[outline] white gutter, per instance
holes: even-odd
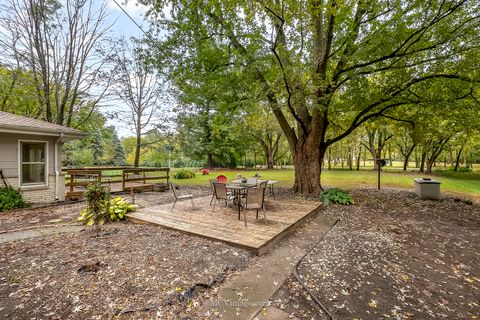
[[[59,164],[59,153],[58,146],[62,139],[64,135],[65,134],[61,133],[60,134],[59,138],[55,141],[54,152],[54,159],[55,179],[55,194],[54,192],[55,201],[59,201],[59,177],[60,173]]]

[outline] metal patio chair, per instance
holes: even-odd
[[[210,179],[209,181],[211,190],[212,192],[212,197],[210,203],[211,206],[212,204],[212,203],[215,198],[215,190],[214,183],[218,182],[217,181],[216,179]]]
[[[232,199],[231,195],[227,190],[226,186],[224,183],[220,183],[214,182],[213,185],[214,189],[214,193],[213,195],[216,200],[213,205],[212,212],[214,211],[217,202],[221,201],[222,199],[225,203],[225,206],[228,207],[228,201]]]
[[[245,226],[247,226],[247,222],[246,213],[247,210],[256,210],[256,217],[258,220],[258,213],[259,209],[262,209],[264,214],[264,219],[267,223],[267,217],[265,209],[265,187],[253,187],[248,189],[247,189],[245,201],[242,205],[244,210],[244,218]]]
[[[171,210],[172,212],[174,208],[177,202],[177,201],[190,200],[191,200],[193,210],[195,210],[194,199],[193,195],[192,194],[178,195],[177,194],[175,184],[174,186],[173,182],[169,181],[169,186],[173,193],[174,197],[174,202]]]
[[[266,188],[268,183],[268,180],[264,180],[266,181],[262,181],[259,185],[260,188]]]

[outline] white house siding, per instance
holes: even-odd
[[[54,136],[32,135],[0,132],[0,168],[10,185],[16,188],[20,187],[18,174],[19,162],[19,140],[40,141],[46,141],[48,144],[48,187],[34,187],[34,186],[22,188],[22,194],[26,200],[33,203],[44,202],[51,202],[55,201],[55,170],[54,159],[55,141],[59,138]],[[65,195],[64,178],[60,173],[59,186],[59,200],[65,200]],[[60,162],[60,154],[58,154],[58,162]],[[0,181],[0,187],[4,183]]]

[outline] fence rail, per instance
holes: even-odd
[[[170,169],[157,167],[156,168],[148,167],[86,167],[84,168],[65,168],[62,170],[66,175],[66,184],[67,189],[66,196],[67,200],[83,198],[86,186],[92,182],[108,185],[112,193],[130,191],[130,192],[146,190],[152,190],[155,183],[164,181],[167,189],[170,178]]]

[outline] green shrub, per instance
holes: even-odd
[[[124,219],[126,214],[126,213],[135,211],[135,206],[120,196],[118,196],[109,202],[108,211],[107,209],[108,220],[113,221],[120,221]]]
[[[0,188],[0,212],[9,210],[17,208],[21,208],[27,206],[27,204],[23,199],[22,195],[19,190],[17,190],[11,187],[6,187],[4,188]]]
[[[351,195],[350,195],[346,192],[338,188],[332,188],[325,191],[323,192],[320,197],[322,202],[327,205],[332,204],[338,204],[349,205],[354,204],[354,200]]]
[[[87,225],[102,225],[109,221],[121,221],[125,218],[126,213],[135,211],[135,206],[131,204],[126,200],[120,196],[113,199],[111,199],[108,190],[104,187],[97,183],[87,186],[87,190],[85,193],[85,198],[87,202],[87,208],[81,211],[78,221],[82,222]]]
[[[109,206],[110,194],[107,189],[99,183],[92,183],[87,186],[84,196],[86,200],[87,204],[87,208],[81,211],[79,216],[78,221],[82,222],[86,225],[101,225],[105,223],[107,219],[106,214],[107,210]]]
[[[190,179],[195,177],[195,173],[189,170],[183,169],[181,169],[174,174],[174,178],[177,179]]]

